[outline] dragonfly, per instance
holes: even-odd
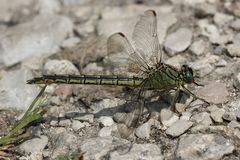
[[[139,89],[136,103],[135,103],[135,108],[127,115],[122,116],[124,123],[123,123],[127,131],[126,135],[130,134],[133,128],[135,128],[143,112],[144,104],[145,106],[144,93],[148,90],[155,90],[167,92],[174,89],[175,93],[171,106],[172,110],[176,111],[175,106],[180,90],[182,90],[193,96],[193,99],[201,99],[184,86],[187,84],[201,85],[194,80],[198,77],[195,70],[187,65],[182,65],[180,69],[174,67],[168,64],[162,63],[162,49],[158,39],[157,26],[157,13],[153,10],[147,10],[140,17],[134,28],[133,35],[132,33],[133,46],[123,33],[115,33],[108,38],[107,45],[108,58],[115,70],[117,74],[109,75],[44,75],[40,77],[36,77],[27,81],[28,84],[50,84],[54,83],[75,84],[98,85],[108,85],[125,86]]]

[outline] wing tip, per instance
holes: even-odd
[[[150,14],[154,16],[155,18],[157,16],[156,11],[151,9],[144,12],[146,14]]]

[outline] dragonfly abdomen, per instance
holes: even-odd
[[[105,85],[114,85],[125,86],[136,87],[138,86],[143,82],[144,78],[139,76],[128,76],[130,77],[125,76],[105,75],[44,75],[41,77],[36,77],[32,79],[27,81],[28,84],[50,84],[54,83],[73,84],[78,84]]]

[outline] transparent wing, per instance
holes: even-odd
[[[138,123],[143,112],[145,102],[144,100],[143,93],[146,93],[142,90],[144,89],[142,87],[140,91],[139,90],[139,95],[137,100],[129,102],[130,103],[125,104],[125,109],[127,110],[127,114],[126,112],[117,113],[114,115],[114,119],[118,124],[118,131],[122,138],[127,138],[134,132],[137,127]]]
[[[141,16],[139,21],[136,23],[132,37],[136,51],[141,59],[145,60],[145,61],[143,64],[147,65],[144,67],[151,67],[160,62],[161,60],[161,50],[158,38],[157,31],[157,21],[156,12],[153,10],[148,10],[143,13],[145,14]]]
[[[123,33],[115,33],[109,37],[107,43],[108,57],[106,58],[107,64],[113,68],[115,68],[114,73],[115,74],[125,74],[130,72],[133,73],[137,73],[141,72],[142,69],[143,71],[142,65],[143,67],[145,62],[139,54],[137,54],[128,40]]]

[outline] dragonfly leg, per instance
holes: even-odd
[[[206,103],[209,104],[211,104],[204,99],[197,96],[188,89],[186,87],[182,86],[185,91],[193,97],[192,101],[189,103],[189,105],[194,101],[197,99],[201,100]]]

